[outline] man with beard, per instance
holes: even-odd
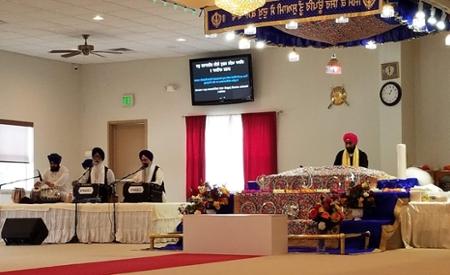
[[[79,183],[100,184],[99,191],[100,198],[102,202],[107,202],[111,194],[112,190],[111,184],[115,183],[115,177],[113,172],[111,169],[104,165],[105,154],[103,150],[98,147],[92,148],[92,166],[86,174],[80,179]]]
[[[363,167],[368,168],[368,158],[366,153],[361,150],[357,147],[358,139],[357,135],[350,132],[343,135],[343,140],[345,144],[345,149],[340,151],[336,156],[334,163],[334,165],[350,166],[357,167]]]
[[[153,153],[148,150],[142,150],[139,154],[139,158],[141,162],[143,170],[137,173],[133,178],[134,182],[143,183],[152,183],[157,186],[153,186],[153,189],[158,189],[161,193],[161,201],[164,202],[166,201],[165,194],[164,181],[163,176],[164,178],[163,172],[160,167],[156,165],[153,161],[154,158]],[[156,192],[152,192],[154,196],[155,194],[155,198],[151,198],[155,201],[159,201],[159,198],[156,198]]]
[[[48,188],[57,188],[63,198],[66,195],[71,192],[71,186],[69,176],[69,171],[66,167],[61,164],[62,157],[58,153],[53,153],[47,156],[50,164],[50,168],[45,171],[42,177],[42,182],[35,182],[35,188],[45,189]]]

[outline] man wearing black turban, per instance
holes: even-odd
[[[89,172],[84,175],[79,181],[81,183],[86,183],[99,184],[100,186],[99,191],[102,202],[107,202],[111,194],[112,190],[111,184],[115,182],[115,177],[113,171],[104,164],[105,154],[103,150],[99,147],[94,147],[92,150],[92,162],[93,164],[91,168],[89,168]]]
[[[162,169],[153,162],[154,157],[152,152],[148,150],[143,150],[139,152],[139,158],[141,162],[143,170],[137,173],[133,178],[134,182],[143,183],[152,183],[158,185],[162,192],[162,201],[166,201],[165,195],[164,180],[164,175]]]
[[[71,186],[69,174],[69,170],[65,166],[61,165],[62,158],[58,153],[53,153],[47,156],[49,162],[50,168],[45,171],[42,177],[42,182],[36,182],[35,187],[36,188],[44,189],[49,188],[56,188],[60,192],[63,199],[71,192]]]

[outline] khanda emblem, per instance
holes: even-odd
[[[363,3],[365,7],[369,10],[372,8],[376,1],[377,0],[363,0]]]
[[[221,15],[217,12],[215,12],[211,17],[211,22],[215,28],[218,28],[224,20],[222,20],[222,15]]]

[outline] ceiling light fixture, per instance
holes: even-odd
[[[423,3],[421,0],[418,4],[418,10],[415,15],[415,17],[420,18],[425,18],[425,14],[423,10]]]
[[[251,45],[250,40],[245,37],[242,37],[239,41],[238,48],[241,50],[250,49]]]
[[[248,13],[257,9],[265,4],[266,0],[215,0],[215,5],[221,9],[222,9],[234,15],[241,16],[242,16]]]
[[[371,40],[367,42],[365,46],[366,49],[374,50],[377,49],[377,45],[375,41]]]
[[[349,22],[349,18],[344,16],[341,16],[335,19],[335,23],[340,24],[344,24]]]
[[[100,15],[96,15],[96,16],[92,18],[92,19],[96,21],[101,21],[105,19]]]
[[[180,37],[181,38],[177,38],[176,41],[179,42],[184,42],[188,41],[184,38]]]
[[[248,25],[244,30],[244,34],[247,35],[255,35],[256,33],[256,27],[252,24]]]
[[[442,11],[442,14],[439,22],[436,23],[436,26],[438,30],[444,30],[446,27],[445,18],[446,20],[446,15],[445,11]]]
[[[382,18],[391,18],[395,16],[395,10],[393,6],[388,2],[386,2],[383,6],[381,15],[379,16]]]
[[[333,53],[330,60],[329,61],[326,66],[326,73],[329,74],[338,75],[342,74],[342,68],[337,59],[336,54]]]
[[[255,49],[261,49],[265,48],[266,44],[264,41],[256,41],[255,47],[257,48]]]
[[[291,62],[298,62],[300,58],[298,53],[294,50],[296,49],[294,47],[293,49],[290,53],[289,51],[288,57],[288,61]]]
[[[234,31],[229,31],[231,32],[227,32],[225,35],[225,40],[230,41],[234,40],[236,36],[236,35]]]
[[[437,23],[437,20],[435,16],[436,9],[433,7],[432,7],[430,12],[430,16],[427,21],[429,23],[427,24],[434,25]]]
[[[289,30],[293,30],[298,29],[298,22],[294,21],[289,21],[286,25],[285,23],[285,28]]]
[[[415,15],[412,22],[412,25],[415,31],[422,31],[426,24],[425,18],[425,14],[423,10],[423,3],[421,0],[418,5],[418,10]]]

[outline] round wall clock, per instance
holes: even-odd
[[[393,106],[399,103],[401,99],[402,94],[401,87],[398,83],[394,82],[386,82],[382,87],[380,91],[380,98],[383,103],[384,104],[388,106]]]

